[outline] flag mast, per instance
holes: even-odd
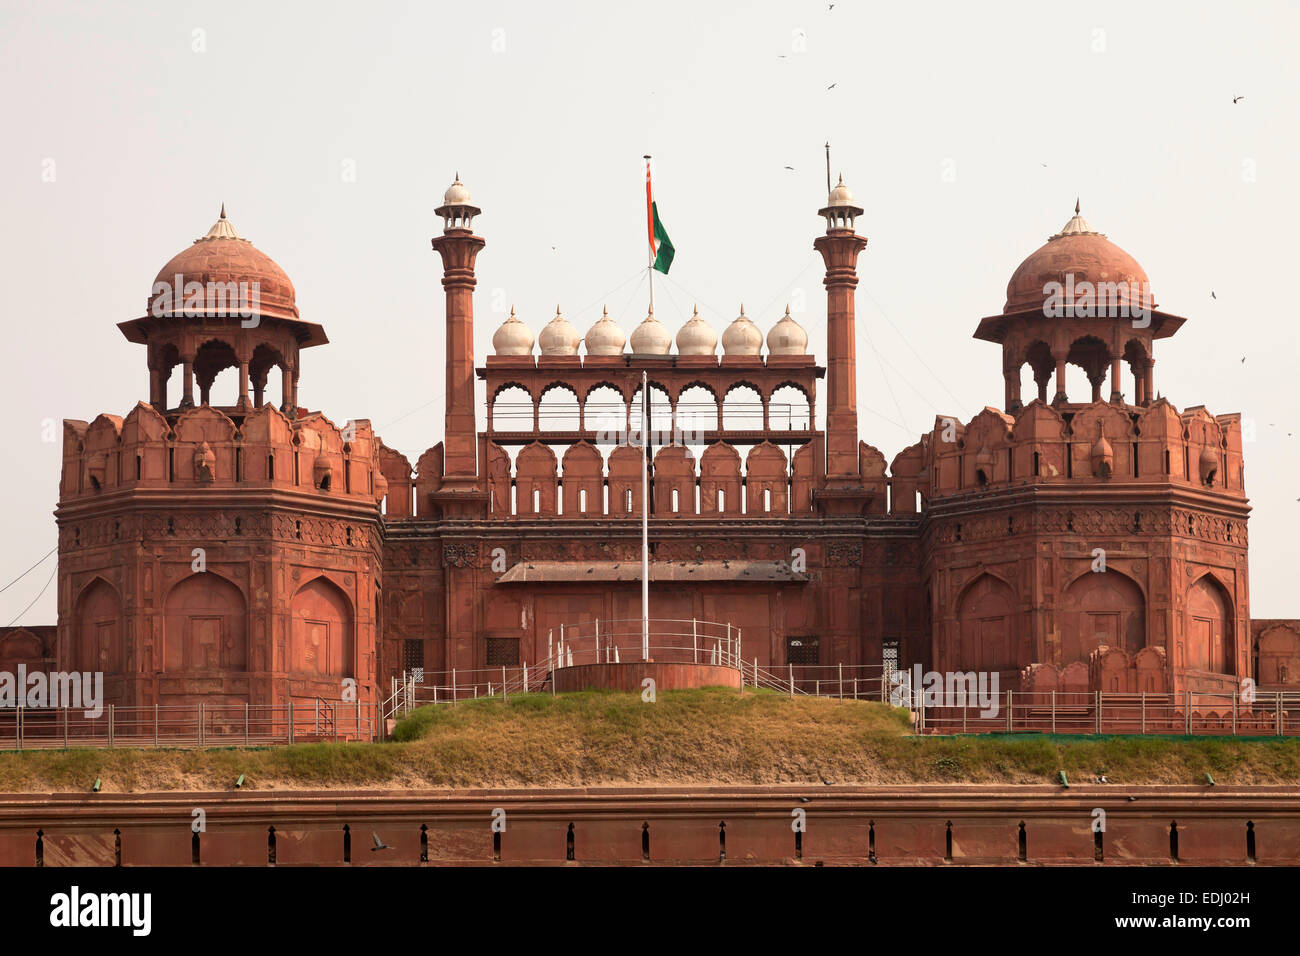
[[[642,384],[641,444],[642,448],[642,536],[641,570],[642,592],[642,660],[649,660],[650,649],[649,632],[649,569],[648,546],[648,496],[649,474],[648,444],[649,430],[648,397],[648,377],[643,369]],[[650,155],[645,154],[648,231],[649,313],[653,315],[654,300],[653,293],[653,279],[655,255]]]

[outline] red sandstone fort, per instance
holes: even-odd
[[[486,243],[472,228],[479,211],[459,180],[447,190],[433,247],[443,266],[446,347],[444,436],[413,463],[386,446],[364,418],[340,425],[299,401],[305,350],[328,343],[323,328],[300,314],[290,278],[225,218],[162,267],[142,315],[118,325],[147,357],[149,394],[125,415],[66,422],[58,500],[58,627],[9,628],[0,639],[0,664],[105,672],[107,702],[121,706],[335,699],[349,677],[368,701],[402,671],[469,669],[546,659],[549,634],[567,622],[640,618],[641,449],[620,440],[636,430],[644,371],[656,432],[649,489],[652,617],[728,621],[743,634],[742,656],[761,665],[919,663],[928,669],[997,671],[1005,689],[1232,693],[1247,675],[1272,689],[1300,675],[1300,625],[1249,619],[1247,517],[1240,416],[1175,405],[1154,393],[1155,346],[1186,321],[1155,306],[1142,267],[1077,214],[1012,273],[1002,311],[978,321],[974,337],[1000,346],[1006,386],[1001,407],[984,407],[967,420],[945,416],[891,462],[858,436],[855,304],[862,210],[842,183],[830,192],[815,245],[825,261],[827,354],[820,365],[789,310],[764,333],[743,311],[720,335],[696,314],[674,334],[651,314],[628,337],[607,315],[582,334],[559,313],[536,335],[514,313],[493,335],[494,352],[479,364],[474,353],[475,260]],[[1083,283],[1129,289],[1119,316],[1044,310],[1045,288],[1065,285],[1067,308]],[[227,291],[256,288],[255,309],[234,315]],[[1066,365],[1085,371],[1091,394],[1066,394]],[[487,383],[486,431],[476,426],[475,376]],[[238,369],[237,391],[214,392],[217,373]],[[1038,392],[1021,395],[1021,368],[1028,362]],[[758,396],[747,408],[732,409],[733,393]]]

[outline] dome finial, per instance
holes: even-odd
[[[221,209],[219,218],[223,220],[227,218],[226,213],[225,206],[223,201],[221,205]]]
[[[1076,198],[1075,215],[1079,215],[1081,210],[1079,198],[1077,196]]]

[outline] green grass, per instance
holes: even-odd
[[[419,708],[397,724],[392,742],[373,744],[310,744],[265,748],[43,751],[0,754],[0,792],[87,792],[96,777],[103,778],[103,792],[230,790],[239,774],[246,774],[245,789],[411,789],[415,788],[724,785],[832,783],[875,785],[923,783],[1011,784],[1054,783],[1062,769],[1074,784],[1086,784],[1101,770],[1112,783],[1203,785],[1207,770],[1221,786],[1300,784],[1300,740],[1277,738],[997,735],[911,737],[908,712],[880,704],[713,688],[660,693],[655,704],[642,703],[640,694],[596,691],[558,695],[530,694]]]

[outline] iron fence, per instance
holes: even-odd
[[[122,706],[107,704],[97,716],[82,708],[0,708],[0,749],[22,750],[79,747],[157,747],[256,746],[326,741],[375,740],[378,725],[375,703],[314,698],[274,705],[201,703],[189,705]]]

